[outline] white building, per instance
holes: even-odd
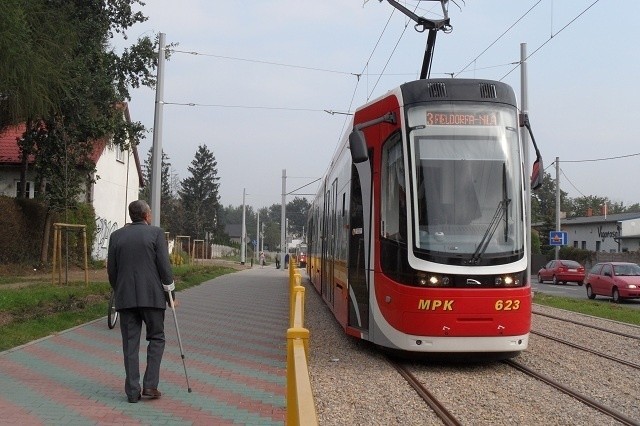
[[[561,230],[567,232],[569,246],[597,252],[606,252],[610,253],[640,251],[640,213],[622,213],[608,215],[579,217],[561,220]]]
[[[94,143],[94,150],[91,157],[96,166],[96,170],[94,174],[95,181],[87,191],[83,200],[93,205],[95,211],[97,232],[92,249],[92,255],[94,259],[106,259],[109,237],[113,231],[123,226],[129,221],[127,207],[130,202],[138,199],[139,188],[144,185],[137,149],[125,151],[105,140]],[[0,135],[0,195],[17,197],[21,166],[20,155],[17,141],[22,135],[25,129],[25,125],[6,128]],[[32,171],[27,176],[27,184],[28,198],[36,197],[35,177]],[[124,112],[125,119],[130,120],[128,109],[125,104]]]

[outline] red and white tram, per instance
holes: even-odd
[[[515,94],[510,86],[497,81],[462,79],[423,79],[404,84],[355,111],[352,132],[344,138],[332,161],[310,210],[307,239],[309,253],[307,267],[309,278],[347,334],[390,348],[404,351],[451,353],[499,353],[512,356],[527,348],[531,322],[532,294],[528,275],[529,243],[526,230],[528,180],[524,163],[524,147],[519,136],[519,122]]]

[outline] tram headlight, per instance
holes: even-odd
[[[510,275],[496,276],[494,283],[496,287],[520,287],[522,284],[522,280],[519,273],[515,275]]]
[[[446,287],[450,285],[450,280],[448,276],[444,276],[437,274],[429,274],[422,272],[417,274],[418,285],[422,287]]]

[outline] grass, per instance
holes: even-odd
[[[53,285],[48,281],[18,288],[3,288],[0,284],[0,352],[72,327],[106,316],[110,287],[107,282],[91,282],[88,286],[83,282],[71,282],[67,285]],[[177,291],[201,284],[202,282],[236,271],[231,268],[216,266],[178,266],[173,269]],[[4,283],[21,281],[13,277],[3,279]]]
[[[535,293],[533,302],[538,304],[580,313],[613,320],[636,325],[640,325],[640,310],[625,306],[624,303],[620,304],[608,303],[602,300],[598,301],[594,300],[575,299],[571,298],[552,296],[540,293]]]

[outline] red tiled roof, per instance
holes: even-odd
[[[10,126],[0,133],[0,165],[6,165],[21,164],[21,159],[20,150],[18,145],[18,141],[23,135],[26,129],[26,124],[22,124],[17,126]],[[107,143],[107,139],[101,139],[93,143],[93,151],[90,157],[91,161],[96,164],[102,154]]]
[[[17,142],[22,136],[26,129],[25,123],[20,125],[7,127],[3,132],[0,132],[0,164],[21,164],[21,157],[19,148]]]
[[[22,136],[26,129],[26,123],[15,126],[9,126],[0,132],[0,165],[21,165],[21,159],[19,147],[17,142]],[[93,146],[93,151],[90,158],[96,165],[104,150],[107,144],[107,138],[96,140]],[[138,155],[137,148],[133,146],[133,151],[135,163],[138,174],[139,186],[143,188],[145,184],[143,178],[140,160]],[[117,107],[122,109],[126,119],[129,123],[131,120],[127,103],[120,103]]]

